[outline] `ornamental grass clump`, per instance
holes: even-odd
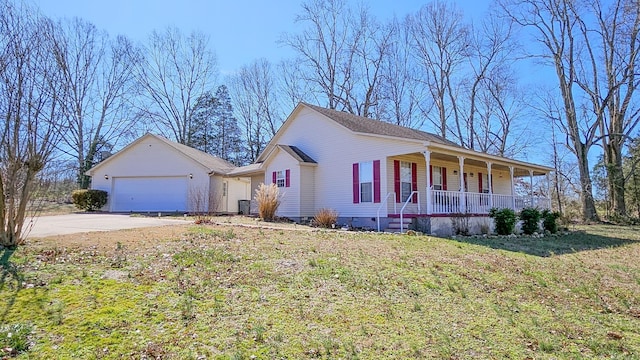
[[[271,221],[275,220],[277,210],[280,204],[280,196],[278,187],[274,184],[266,185],[261,183],[258,188],[255,192],[255,199],[257,203],[258,207],[258,214],[261,219],[265,221]]]
[[[313,222],[315,225],[324,228],[331,228],[337,223],[338,214],[336,210],[324,208],[317,211],[314,217]]]

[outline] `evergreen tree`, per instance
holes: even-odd
[[[625,158],[624,166],[626,175],[626,193],[627,206],[629,209],[631,214],[635,213],[635,216],[640,220],[640,137],[637,137],[630,141],[628,154]]]
[[[233,114],[233,109],[230,96],[226,85],[220,85],[217,90],[215,96],[217,100],[213,112],[215,123],[215,131],[214,135],[215,145],[215,154],[225,160],[237,165],[241,164],[242,151],[241,140],[241,132],[236,119]]]
[[[190,142],[188,145],[210,154],[217,155],[215,151],[216,147],[216,140],[215,136],[216,132],[215,125],[215,111],[218,105],[218,100],[208,91],[198,97],[194,106],[191,124]]]

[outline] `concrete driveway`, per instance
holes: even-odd
[[[133,217],[127,214],[66,214],[68,215],[44,216],[38,217],[33,219],[33,226],[28,231],[29,222],[25,226],[28,238],[32,238],[85,232],[102,231],[110,231],[114,230],[157,226],[181,224],[187,223],[184,219],[165,217],[145,217],[139,216]]]

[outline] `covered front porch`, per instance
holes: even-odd
[[[527,207],[535,207],[541,209],[550,209],[549,186],[548,174],[553,169],[542,166],[457,148],[453,149],[430,146],[422,153],[404,154],[387,157],[388,176],[387,181],[387,191],[379,210],[386,213],[390,217],[405,216],[409,217],[434,215],[444,216],[451,214],[486,215],[493,208],[508,208],[518,212]]]

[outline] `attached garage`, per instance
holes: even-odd
[[[245,183],[238,177],[226,179],[226,175],[236,167],[224,160],[190,147],[176,143],[158,135],[146,134],[86,172],[92,179],[91,188],[108,192],[107,205],[101,210],[115,212],[237,212],[237,205],[232,209],[219,199],[223,194],[222,181]],[[236,188],[228,184],[229,189]]]
[[[133,212],[156,211],[176,212],[187,211],[188,197],[188,177],[126,177],[113,179],[112,200],[112,211],[117,212]]]

